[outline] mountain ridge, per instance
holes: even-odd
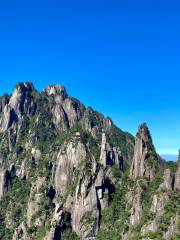
[[[180,235],[179,231],[180,213],[179,205],[180,183],[180,168],[177,163],[164,162],[156,152],[150,132],[146,124],[141,124],[135,138],[130,134],[123,131],[114,125],[113,121],[83,104],[77,99],[68,96],[65,87],[58,85],[50,85],[40,92],[35,89],[31,82],[17,84],[12,94],[0,96],[0,206],[1,210],[0,217],[0,238],[6,240],[41,240],[80,239],[84,240],[105,239],[137,240],[142,239],[178,239]]]
[[[174,161],[178,161],[178,155],[174,154],[161,154],[160,156],[164,159],[168,161],[172,161],[170,160]]]

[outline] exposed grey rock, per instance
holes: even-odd
[[[168,193],[161,193],[159,194],[155,194],[153,197],[151,208],[151,210],[150,208],[151,212],[155,213],[155,214],[159,213],[164,210],[164,208],[169,198],[167,194]]]
[[[82,177],[79,182],[76,189],[75,202],[72,214],[72,226],[73,230],[77,233],[80,238],[85,239],[94,239],[97,233],[99,225],[99,214],[97,198],[97,192],[95,187],[93,187],[87,188],[90,183],[88,178],[86,178]],[[88,218],[93,219],[89,221]]]
[[[154,221],[151,222],[143,226],[141,230],[142,235],[144,235],[150,232],[153,232],[157,231],[158,227],[157,223]]]
[[[110,131],[112,128],[113,124],[112,120],[108,117],[107,118],[103,118],[103,129],[106,131]]]
[[[79,166],[81,162],[85,162],[86,158],[86,151],[85,147],[81,142],[80,140],[74,141],[76,142],[71,141],[65,146],[60,151],[57,157],[57,163],[55,175],[55,186],[57,193],[60,193],[61,195],[65,194],[68,185],[72,180],[73,176],[73,172],[78,169],[78,165]]]
[[[34,113],[36,109],[33,100],[32,102],[32,97],[31,93],[35,90],[33,84],[28,82],[27,83],[23,83],[17,84],[11,97],[9,102],[9,106],[15,111],[18,116],[19,116],[20,113],[33,114],[35,114]]]
[[[49,230],[43,240],[54,240],[55,238],[55,232],[56,228],[54,227],[53,226],[50,230],[50,232]]]
[[[1,199],[4,193],[7,189],[8,185],[8,181],[10,176],[9,177],[9,172],[6,170],[1,170],[0,173],[0,199]]]
[[[140,222],[143,210],[142,209],[142,198],[141,193],[142,195],[142,190],[140,189],[138,189],[136,194],[133,196],[132,197],[132,207],[130,211],[131,215],[130,216],[130,225],[133,226],[139,224],[139,222]]]
[[[172,178],[170,169],[167,169],[164,171],[163,182],[160,186],[159,188],[160,190],[171,191],[173,187],[173,178]]]
[[[93,109],[89,107],[85,110],[82,120],[84,127],[87,131],[91,133],[91,135],[95,138],[104,131],[110,131],[113,126],[113,123],[111,119],[110,118],[106,118],[101,114],[93,110]]]
[[[101,150],[100,157],[100,162],[104,167],[109,166],[115,165],[116,164],[119,168],[120,170],[124,171],[124,160],[121,154],[121,151],[115,147],[110,147],[109,143],[107,141],[106,135],[104,131],[102,134]]]
[[[27,227],[25,223],[26,222],[22,222],[18,227],[18,228],[15,229],[12,240],[31,240],[30,236],[29,238],[27,232]]]
[[[78,100],[70,98],[66,98],[63,103],[63,105],[62,105],[65,112],[67,116],[70,128],[71,127],[73,127],[77,122],[81,120],[84,114],[85,110],[85,106],[78,101]]]
[[[16,176],[22,179],[28,178],[29,173],[29,169],[27,167],[27,162],[30,161],[34,164],[37,164],[39,159],[40,159],[41,155],[41,151],[36,147],[32,147],[32,145],[28,143],[25,147],[27,148],[25,149],[31,151],[31,155],[32,153],[31,157],[27,158],[27,157],[20,162],[20,164],[17,164],[16,169]],[[15,157],[18,158],[18,156]]]
[[[11,107],[9,105],[5,105],[2,116],[0,119],[0,132],[5,132],[12,124],[17,118],[15,113],[14,112],[13,108],[12,110]]]
[[[150,133],[146,125],[147,124],[142,124],[139,128],[136,138],[135,144],[134,155],[131,167],[130,173],[130,177],[134,180],[138,178],[145,178],[149,180],[152,180],[154,176],[156,168],[157,168],[158,164],[158,157],[155,151],[152,141]]]
[[[102,133],[102,138],[101,149],[100,162],[102,165],[102,166],[106,167],[107,159],[107,153],[109,146],[107,146],[108,142],[107,144],[106,134],[104,133]]]
[[[88,107],[85,111],[84,114],[83,119],[82,119],[85,129],[91,133],[95,138],[99,132],[100,133],[102,130],[102,125],[101,127],[98,123],[102,122],[102,120],[103,116],[92,109],[93,108]]]
[[[22,179],[24,179],[27,175],[26,166],[26,162],[27,161],[23,160],[20,166],[17,167],[16,172],[16,176]]]
[[[31,225],[31,221],[32,217],[39,209],[42,203],[43,199],[43,189],[45,189],[46,185],[46,183],[45,178],[38,177],[37,179],[33,184],[31,188],[30,197],[28,202],[27,211],[27,223],[29,227]],[[33,223],[36,225],[42,225],[44,219],[37,219],[37,222]]]
[[[54,240],[55,228],[54,227],[50,229],[50,232],[49,230],[43,240]]]
[[[104,182],[104,176],[102,172],[100,171],[95,179],[93,179],[90,177],[83,175],[81,176],[77,185],[75,196],[75,200],[74,204],[72,208],[72,228],[78,235],[81,239],[86,239],[90,240],[95,239],[95,237],[99,229],[100,225],[100,220],[101,212],[106,206],[107,208],[107,200],[104,196],[104,192],[108,193],[108,189],[105,189]]]
[[[5,132],[8,128],[12,126],[12,124],[19,121],[22,122],[22,120],[24,116],[24,114],[28,116],[29,115],[34,115],[36,110],[36,105],[33,99],[32,93],[35,91],[33,84],[28,82],[26,83],[21,83],[17,84],[12,95],[9,100],[4,107],[3,113],[0,119],[0,132]]]
[[[10,96],[8,94],[4,94],[1,98],[0,96],[0,112],[1,114],[4,110],[4,108],[9,102],[9,100]]]
[[[55,126],[57,129],[57,130],[61,131],[65,131],[70,128],[69,124],[69,120],[67,115],[61,104],[57,104],[53,107],[52,111],[53,117],[53,122]]]
[[[57,236],[56,235],[56,230],[57,228],[61,228],[61,227],[63,223],[63,205],[56,202],[55,205],[55,207],[53,215],[51,222],[51,227],[49,231],[47,232],[45,238],[44,236],[44,240],[53,240],[58,238],[56,237],[58,237],[60,240],[62,232],[58,233],[58,236]]]
[[[85,106],[81,104],[78,100],[68,97],[66,90],[63,86],[57,85],[51,85],[44,89],[44,92],[49,96],[53,96],[54,100],[55,100],[55,104],[51,110],[53,117],[53,122],[57,130],[64,131],[68,129],[69,127],[73,127],[77,122],[81,120],[84,114],[85,110]]]
[[[174,189],[176,190],[180,190],[180,166],[179,166],[176,172],[175,177]]]
[[[168,240],[172,238],[171,237],[176,233],[179,233],[179,230],[177,225],[180,220],[180,216],[175,216],[177,217],[172,217],[171,220],[170,224],[167,231],[165,232],[163,237]]]
[[[36,161],[36,164],[41,156],[41,152],[38,148],[34,148],[34,146],[31,151],[32,155],[32,157],[35,163]]]
[[[0,134],[2,150],[1,163],[3,169],[7,169],[10,176],[14,165],[16,171],[12,175],[12,180],[22,181],[29,193],[29,183],[32,184],[29,196],[21,204],[27,214],[27,227],[24,221],[17,227],[17,222],[12,217],[13,206],[17,206],[16,202],[10,203],[4,216],[6,227],[15,230],[12,240],[30,240],[27,234],[28,228],[33,225],[38,228],[49,226],[44,240],[54,240],[62,237],[67,225],[83,240],[95,240],[99,230],[103,226],[102,221],[103,210],[111,205],[113,194],[120,184],[126,184],[122,192],[123,200],[125,191],[128,191],[125,205],[129,215],[125,221],[124,229],[119,234],[119,238],[129,240],[133,235],[133,230],[140,222],[143,215],[143,199],[145,192],[152,186],[150,182],[153,178],[159,163],[159,159],[155,151],[149,131],[146,125],[140,126],[136,139],[136,144],[133,158],[132,151],[134,144],[134,138],[115,127],[111,119],[107,118],[91,109],[87,108],[77,100],[68,96],[64,87],[56,85],[47,87],[42,94],[37,93],[31,84],[26,83],[18,85],[12,95],[0,100]],[[152,221],[145,223],[141,230],[142,235],[159,228],[155,224],[163,215],[164,206],[168,203],[170,191],[179,190],[180,181],[178,169],[175,180],[171,175],[171,171],[166,168],[163,178],[163,182],[153,194],[152,199],[151,213]],[[0,174],[0,196],[9,188],[7,179]],[[173,220],[164,236],[167,237],[177,231],[175,220]],[[51,212],[44,210],[43,200],[49,197]],[[123,172],[133,160],[130,173],[131,181]],[[31,240],[36,240],[36,233],[31,233]],[[33,180],[40,174],[45,175]],[[16,151],[19,146],[23,151]],[[119,218],[115,224],[119,222],[123,219]],[[119,172],[121,177],[117,176]]]
[[[48,87],[44,89],[44,92],[49,95],[53,95],[55,98],[55,102],[58,103],[62,103],[62,101],[63,101],[68,97],[65,87],[60,85],[52,85],[48,86]]]

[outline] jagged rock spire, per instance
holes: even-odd
[[[142,178],[143,177],[149,180],[152,180],[153,176],[154,176],[155,170],[158,164],[159,160],[158,156],[155,150],[149,130],[145,122],[144,124],[140,125],[138,132],[136,136],[135,146],[134,151],[134,155],[130,171],[130,176],[134,181],[138,178]]]
[[[180,190],[180,164],[176,172],[175,176],[174,189],[176,190]]]
[[[31,82],[26,82],[24,83],[18,83],[15,87],[12,95],[5,99],[1,105],[2,117],[1,115],[0,122],[0,132],[5,132],[13,123],[18,121],[18,119],[20,119],[25,115],[34,115],[36,110],[36,105],[31,94],[36,90]]]
[[[103,130],[102,135],[101,149],[100,156],[100,162],[104,167],[111,166],[115,164],[118,166],[121,171],[124,171],[124,161],[123,157],[119,148],[113,146],[113,147],[108,143],[106,134]]]
[[[103,132],[102,135],[101,151],[100,158],[100,162],[105,168],[106,166],[107,152],[107,141],[105,132]]]
[[[58,85],[50,85],[44,89],[44,92],[49,95],[54,95],[55,97],[56,102],[61,102],[66,99],[68,95],[67,94],[66,88],[64,86]]]
[[[34,84],[30,82],[26,82],[24,83],[18,83],[15,87],[12,95],[9,102],[10,107],[16,111],[16,112],[20,112],[27,113],[30,111],[29,107],[30,109],[31,102],[30,95],[35,89],[33,85]]]

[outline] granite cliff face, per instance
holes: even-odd
[[[56,85],[49,86],[40,93],[35,89],[32,83],[21,83],[16,86],[12,95],[3,95],[0,99],[0,205],[1,209],[0,218],[0,239],[7,240],[39,240],[80,239],[84,240],[105,239],[169,239],[179,236],[179,213],[180,168],[176,164],[163,162],[156,153],[149,130],[145,124],[140,126],[136,138],[116,127],[110,118],[106,118],[101,114],[89,107],[87,108],[78,100],[68,96],[66,89],[62,86]],[[157,236],[162,238],[152,238],[153,234]]]
[[[130,175],[133,180],[144,177],[145,178],[149,180],[152,180],[154,176],[159,163],[159,158],[156,152],[152,142],[151,136],[146,124],[142,124],[139,128],[136,138],[135,143],[134,155],[132,164],[131,166]]]

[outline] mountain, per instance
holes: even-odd
[[[115,126],[112,120],[95,111],[91,108],[85,106],[78,100],[69,96],[64,86],[52,85],[39,92],[35,89],[32,83],[17,83],[11,96],[7,94],[0,97],[0,224],[0,239],[7,240],[55,240],[66,239],[73,240],[78,239],[87,240],[146,239],[180,239],[180,166],[176,163],[163,161],[156,152],[150,132],[146,124],[140,125],[136,138]]]
[[[172,155],[174,154],[161,154],[161,157],[166,160],[169,161],[177,161],[178,159],[178,155],[174,155],[176,154]]]

